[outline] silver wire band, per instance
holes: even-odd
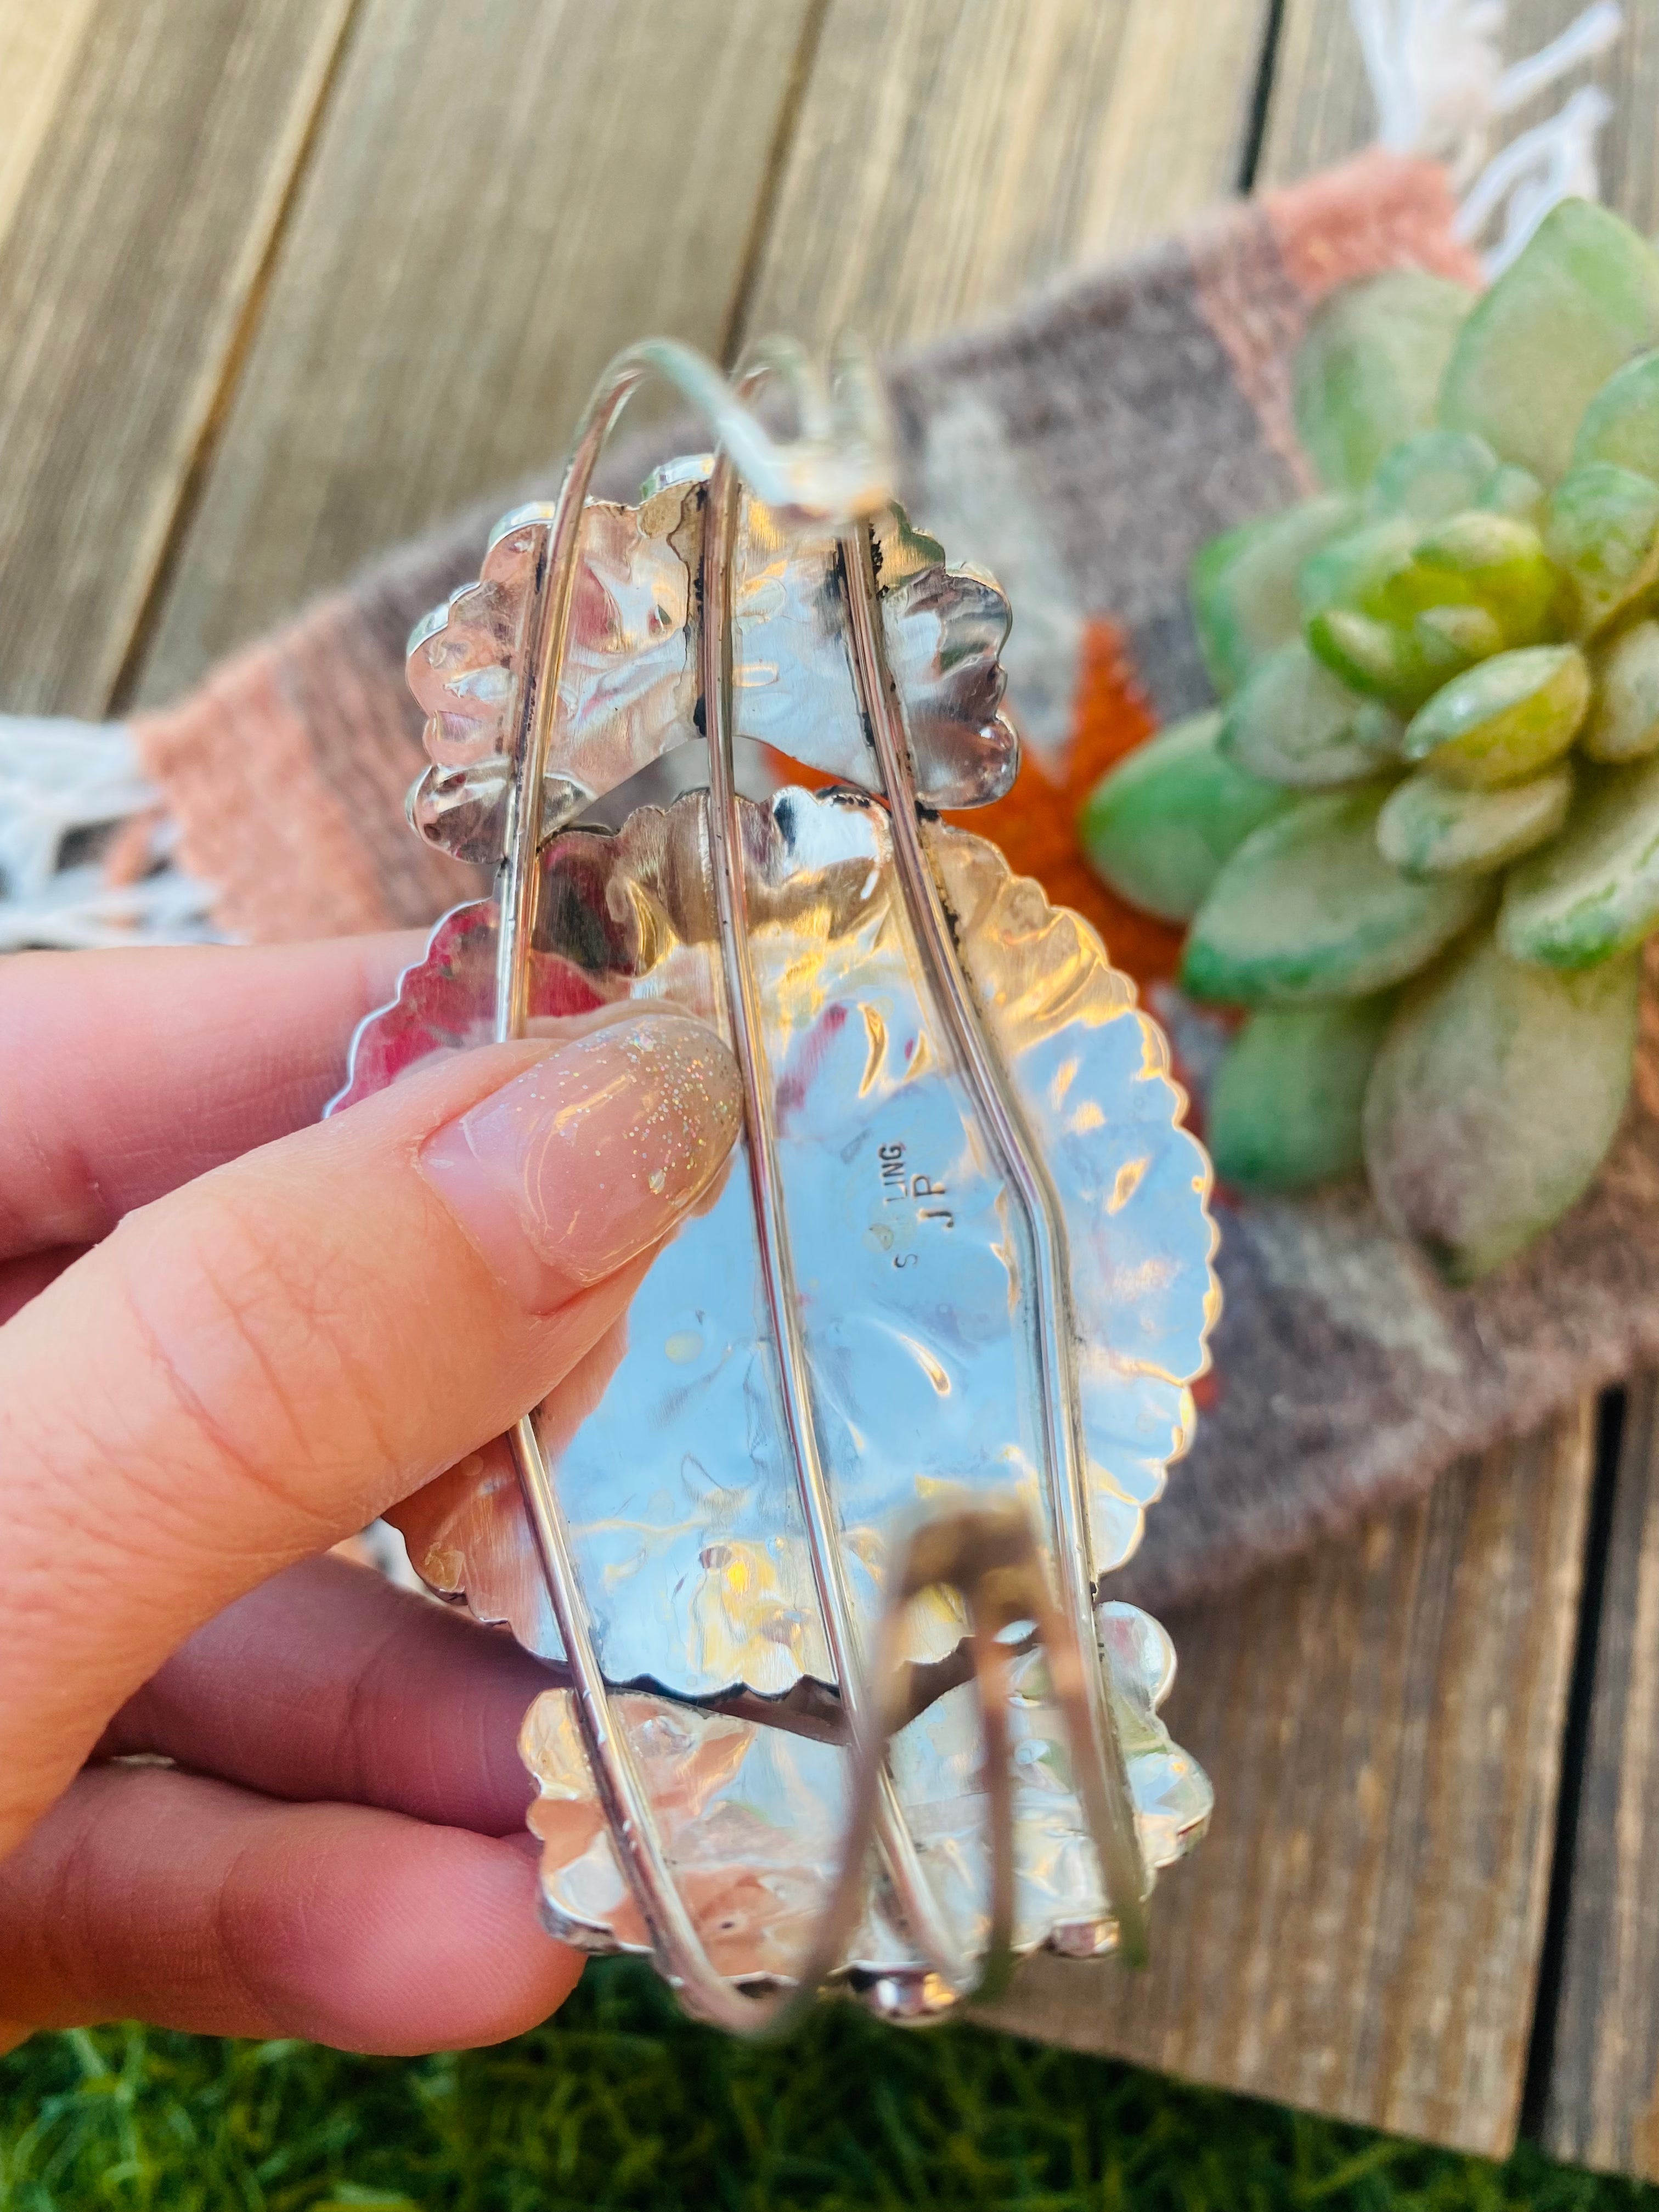
[[[729,574],[735,461],[768,502],[845,517],[868,506],[871,471],[842,465],[849,442],[796,349],[774,348],[769,363],[793,389],[807,434],[794,447],[777,447],[710,364],[684,348],[654,341],[618,355],[601,379],[580,429],[538,567],[504,839],[496,967],[495,1035],[506,1042],[525,1034],[539,879],[540,798],[556,709],[585,505],[600,452],[623,405],[647,374],[661,373],[710,416],[720,441],[705,516],[703,673],[711,765],[711,830],[732,1019],[744,1085],[757,1219],[816,1585],[854,1745],[854,1784],[838,1877],[797,1984],[759,1999],[715,1970],[679,1895],[659,1825],[603,1677],[556,1486],[529,1413],[507,1435],[575,1694],[577,1723],[623,1869],[649,1929],[660,1969],[702,2017],[740,2033],[781,2029],[836,1967],[855,1911],[871,1843],[878,1839],[913,1937],[955,1996],[973,1973],[939,1920],[886,1766],[886,1745],[908,1709],[900,1640],[908,1599],[930,1583],[953,1582],[967,1603],[985,1744],[992,1826],[989,1976],[1000,1977],[1012,1931],[1014,1859],[1007,1719],[1010,1656],[996,1635],[1020,1617],[1037,1622],[1071,1744],[1086,1747],[1079,1789],[1126,1954],[1144,1946],[1140,1862],[1118,1737],[1094,1632],[1086,1516],[1069,1374],[1059,1217],[987,1055],[920,845],[903,722],[885,670],[867,533],[844,526],[843,549],[858,548],[867,592],[847,559],[857,677],[895,820],[902,813],[911,849],[895,834],[904,895],[972,1082],[1027,1211],[1038,1251],[1046,1432],[1055,1481],[1055,1546],[1070,1612],[1054,1604],[1024,1512],[959,1509],[936,1516],[912,1536],[885,1597],[873,1670],[864,1674],[815,1432],[768,1105],[760,1080],[730,726]],[[1119,1814],[1126,1815],[1134,1875],[1128,1877]]]
[[[732,1041],[744,1090],[747,1146],[760,1260],[777,1355],[785,1417],[816,1589],[832,1667],[856,1752],[870,1734],[865,1669],[842,1553],[837,1521],[820,1453],[789,1238],[769,1089],[763,1066],[763,1023],[750,948],[738,799],[735,787],[731,713],[730,567],[737,512],[735,470],[723,449],[714,459],[705,503],[702,559],[702,673],[710,779],[709,834]],[[938,1911],[896,1792],[883,1765],[876,1833],[909,1934],[929,1966],[957,1995],[977,1979],[974,1961],[955,1943]],[[747,398],[767,372],[757,367],[737,386]]]
[[[1095,1577],[1077,1386],[1065,1226],[1051,1179],[983,1034],[977,1006],[962,969],[937,881],[923,848],[903,706],[888,669],[869,529],[856,522],[840,532],[857,690],[886,793],[897,873],[911,922],[975,1101],[1024,1212],[1033,1248],[1044,1431],[1056,1571],[1071,1618],[1093,1630]],[[1148,1887],[1120,1731],[1104,1664],[1086,1670],[1087,1728],[1079,1786],[1127,1964],[1143,1965],[1146,1955],[1145,1897]]]

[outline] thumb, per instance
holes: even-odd
[[[495,1436],[551,1390],[625,1308],[647,1254],[707,1189],[728,1154],[739,1120],[737,1071],[714,1033],[678,1013],[644,1012],[550,1048],[543,1040],[459,1056],[342,1114],[237,1159],[133,1214],[0,1330],[0,1524],[4,1529],[9,1602],[0,1609],[0,1856],[68,1783],[111,1715],[192,1630],[279,1568],[335,1541]]]

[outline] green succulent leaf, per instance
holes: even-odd
[[[1419,541],[1410,564],[1386,586],[1391,602],[1415,611],[1470,603],[1487,611],[1498,623],[1504,644],[1513,647],[1540,642],[1552,632],[1562,584],[1539,531],[1528,522],[1488,510],[1466,509],[1449,518]]]
[[[1340,607],[1382,615],[1389,610],[1386,590],[1392,580],[1408,566],[1420,532],[1408,517],[1395,514],[1382,517],[1335,537],[1305,559],[1300,573],[1298,589],[1303,615],[1312,619],[1328,609]]]
[[[1216,692],[1224,697],[1236,689],[1255,661],[1298,633],[1302,619],[1297,580],[1309,555],[1353,526],[1359,510],[1346,497],[1326,496],[1243,526],[1212,540],[1197,556],[1191,571],[1190,596],[1201,650]]]
[[[1388,865],[1376,848],[1376,823],[1389,787],[1376,783],[1357,790],[1304,798],[1251,834],[1227,861],[1194,918],[1183,956],[1182,981],[1200,1000],[1241,1005],[1297,1004],[1370,995],[1417,971],[1474,920],[1489,902],[1484,884],[1469,878],[1408,878]]]
[[[1528,523],[1486,509],[1463,508],[1420,535],[1405,517],[1393,517],[1332,542],[1304,566],[1301,583],[1310,647],[1344,684],[1410,714],[1451,678],[1493,653],[1554,634],[1562,582],[1536,530]]]
[[[1659,349],[1639,355],[1615,372],[1589,402],[1575,438],[1571,459],[1573,469],[1600,461],[1659,479]]]
[[[1565,763],[1531,781],[1491,790],[1463,789],[1447,784],[1428,769],[1420,770],[1391,792],[1378,817],[1378,848],[1385,860],[1407,875],[1488,874],[1555,836],[1567,818],[1574,785],[1571,769]]]
[[[1452,602],[1427,607],[1412,619],[1411,629],[1413,643],[1424,667],[1443,679],[1501,651],[1506,641],[1501,624],[1490,610],[1479,605]]]
[[[1404,750],[1407,759],[1429,761],[1437,776],[1467,788],[1484,788],[1529,779],[1569,749],[1586,714],[1592,692],[1589,668],[1583,654],[1572,646],[1532,647],[1495,655],[1448,682],[1414,716],[1405,732]]]
[[[1470,430],[1484,437],[1503,459],[1523,465],[1546,483],[1553,483],[1568,467],[1575,432],[1589,404],[1613,372],[1637,353],[1659,343],[1659,258],[1644,239],[1615,215],[1591,202],[1569,198],[1551,210],[1513,264],[1479,300],[1462,327],[1447,364],[1440,396],[1439,421],[1445,428]]]
[[[1402,763],[1405,723],[1401,717],[1382,702],[1370,697],[1360,698],[1354,716],[1355,739],[1371,753],[1381,769]]]
[[[1450,678],[1501,649],[1504,639],[1494,617],[1485,610],[1468,605],[1431,609],[1405,621],[1389,621],[1346,609],[1332,608],[1314,617],[1306,627],[1310,647],[1328,670],[1351,688],[1408,716]]]
[[[1659,621],[1650,619],[1638,623],[1615,638],[1596,660],[1594,702],[1581,739],[1583,750],[1592,760],[1620,764],[1659,750]]]
[[[1588,772],[1565,831],[1553,844],[1517,864],[1507,880],[1498,925],[1498,940],[1509,956],[1568,971],[1595,965],[1635,945],[1659,923],[1659,757],[1627,769]]]
[[[1329,296],[1314,313],[1294,365],[1294,409],[1297,430],[1323,483],[1332,489],[1358,493],[1369,484],[1383,457],[1408,436],[1433,426],[1437,396],[1457,331],[1469,310],[1472,295],[1461,285],[1420,271],[1400,270],[1346,287]]]
[[[1573,626],[1579,635],[1592,636],[1637,607],[1659,582],[1659,483],[1610,462],[1595,461],[1573,469],[1558,487],[1551,503],[1547,535],[1548,551],[1565,573],[1573,603]]]
[[[1237,769],[1217,750],[1221,716],[1214,710],[1174,725],[1127,756],[1097,786],[1079,811],[1079,831],[1085,855],[1101,878],[1131,903],[1165,921],[1184,923],[1197,909],[1224,862],[1247,836],[1287,804],[1284,792]]]
[[[1351,783],[1372,776],[1398,742],[1398,729],[1390,718],[1379,716],[1316,659],[1301,638],[1294,638],[1257,663],[1224,713],[1218,743],[1220,753],[1246,772],[1284,787],[1314,788]]]
[[[1475,505],[1490,511],[1510,515],[1540,526],[1546,514],[1548,496],[1546,486],[1529,471],[1514,463],[1504,463],[1484,486]]]
[[[1310,618],[1305,631],[1310,649],[1336,679],[1352,690],[1407,711],[1432,686],[1419,684],[1418,665],[1410,652],[1410,641],[1396,626],[1353,610],[1338,607],[1326,610]]]
[[[1453,1282],[1474,1280],[1523,1247],[1573,1204],[1591,1181],[1617,1129],[1629,1089],[1637,1029],[1639,963],[1632,957],[1581,975],[1560,975],[1509,957],[1483,932],[1407,991],[1392,1020],[1371,1073],[1364,1108],[1364,1155],[1373,1190],[1387,1219],[1422,1244]]]
[[[1406,440],[1384,456],[1366,495],[1366,509],[1374,516],[1401,514],[1423,528],[1476,505],[1499,468],[1498,459],[1484,440],[1470,432],[1431,428]]]
[[[1296,1008],[1263,1008],[1246,1020],[1218,1070],[1207,1102],[1206,1137],[1218,1175],[1245,1190],[1286,1190],[1304,1188],[1356,1170],[1363,1164],[1362,1109],[1369,1073],[1389,1019],[1391,1000],[1385,996]]]

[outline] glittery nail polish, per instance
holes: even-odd
[[[707,1188],[730,1152],[741,1120],[738,1077],[729,1051],[712,1030],[690,1017],[670,1012],[644,1011],[564,1045],[429,1139],[420,1154],[422,1170],[503,1282],[533,1310],[549,1310],[580,1287],[599,1279],[661,1238]]]

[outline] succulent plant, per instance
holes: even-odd
[[[1295,366],[1297,426],[1324,489],[1304,504],[1232,530],[1202,550],[1191,574],[1195,626],[1220,705],[1166,730],[1111,771],[1083,806],[1079,830],[1092,866],[1124,897],[1188,929],[1180,981],[1192,998],[1244,1010],[1209,1097],[1208,1135],[1218,1174],[1244,1188],[1297,1189],[1364,1165],[1382,1211],[1458,1282],[1475,1278],[1523,1247],[1583,1192],[1611,1144],[1632,1083],[1640,944],[1659,927],[1659,254],[1625,223],[1590,202],[1555,207],[1507,271],[1478,298],[1430,275],[1401,270],[1344,289],[1317,312]]]

